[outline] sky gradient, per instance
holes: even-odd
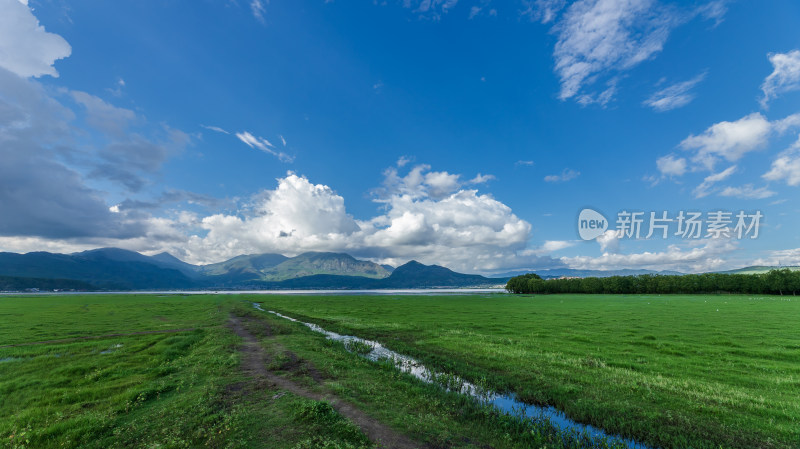
[[[797,1],[514,0],[449,0],[345,1],[341,0],[133,1],[0,0],[0,250],[69,252],[111,246],[152,254],[167,251],[190,263],[213,263],[241,254],[274,252],[292,256],[307,251],[337,251],[395,266],[414,259],[472,273],[492,274],[515,270],[569,267],[584,269],[641,268],[690,272],[729,269],[755,264],[800,265],[800,5]],[[634,211],[677,217],[680,211],[762,213],[758,238],[681,238],[672,227],[667,238],[620,237],[613,232],[619,213]],[[589,207],[610,220],[609,231],[589,242],[578,237],[578,214]]]

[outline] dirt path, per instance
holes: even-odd
[[[184,328],[182,329],[167,329],[163,330],[141,331],[125,333],[115,333],[92,336],[85,336],[61,339],[48,340],[5,345],[0,345],[0,348],[16,347],[23,346],[46,344],[50,344],[67,343],[76,341],[107,338],[128,336],[167,333],[187,332],[196,330],[196,328]]]
[[[326,400],[342,415],[349,419],[359,427],[369,439],[387,449],[410,449],[425,448],[426,446],[415,442],[364,413],[353,405],[342,400],[333,395],[326,395],[314,392],[286,378],[276,375],[267,369],[267,355],[257,340],[242,324],[241,319],[235,316],[230,317],[229,326],[235,334],[243,338],[243,344],[239,347],[242,354],[242,369],[250,376],[255,379],[264,379],[278,387],[299,396],[314,400]]]

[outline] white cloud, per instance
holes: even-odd
[[[474,178],[467,182],[469,184],[483,184],[495,179],[496,179],[494,175],[489,174],[487,175],[483,175],[479,173],[474,177]]]
[[[689,104],[695,98],[695,94],[690,91],[705,78],[706,74],[705,72],[692,79],[671,85],[656,92],[643,102],[643,104],[650,107],[659,112],[667,111],[679,108]]]
[[[413,12],[436,19],[440,18],[442,13],[446,13],[455,7],[459,0],[403,0],[403,6],[406,8],[413,8]]]
[[[265,3],[269,4],[269,0],[251,0],[250,7],[253,14],[256,19],[263,23],[265,22],[264,15],[266,11],[265,8]]]
[[[744,199],[764,199],[775,195],[777,193],[770,190],[766,187],[754,188],[753,184],[747,184],[740,187],[736,187],[728,186],[719,193],[720,196],[741,198]]]
[[[676,13],[653,0],[579,0],[571,5],[555,28],[558,33],[558,41],[554,49],[555,70],[561,81],[561,90],[559,96],[562,100],[577,97],[586,101],[607,103],[614,94],[614,84],[599,95],[586,94],[579,96],[585,86],[594,83],[598,76],[609,71],[619,72],[627,70],[652,57],[662,49],[671,29],[679,23]]]
[[[428,194],[433,198],[441,198],[453,192],[459,188],[461,184],[459,180],[459,175],[451,174],[444,172],[430,172],[425,175],[423,183],[428,186]]]
[[[535,21],[539,21],[544,24],[554,21],[559,13],[566,5],[566,0],[523,0],[524,9],[520,12],[522,16],[526,16]]]
[[[752,262],[751,265],[776,266],[800,266],[800,248],[793,249],[770,251],[767,257],[758,259]]]
[[[409,195],[415,198],[430,197],[434,199],[441,199],[455,192],[465,185],[471,185],[485,183],[496,178],[492,175],[483,175],[479,173],[471,180],[462,183],[460,175],[446,172],[430,171],[431,167],[425,163],[414,166],[405,176],[400,176],[396,168],[391,167],[384,171],[385,180],[382,187],[373,191],[380,202],[396,195]],[[399,168],[405,167],[410,160],[402,156],[397,163]]]
[[[548,255],[554,252],[574,246],[579,242],[573,241],[549,240],[544,242],[544,243],[541,247],[533,249],[527,249],[519,252],[519,254],[523,256],[536,255],[536,256],[543,255]]]
[[[704,181],[696,187],[693,191],[695,198],[702,198],[707,196],[713,192],[712,188],[716,183],[726,179],[736,172],[738,166],[734,165],[722,171],[705,177]]]
[[[796,186],[800,185],[800,137],[790,149],[780,154],[772,163],[770,170],[762,176],[765,180],[776,181],[784,180],[789,186]]]
[[[613,100],[617,90],[617,83],[627,72],[645,61],[655,58],[662,50],[672,29],[698,16],[720,22],[727,9],[725,0],[714,0],[699,6],[692,6],[676,3],[665,4],[657,0],[579,0],[571,3],[559,19],[558,14],[568,2],[561,0],[524,0],[522,14],[545,23],[552,21],[556,24],[551,28],[558,38],[554,51],[555,71],[559,78],[561,86],[559,98],[563,100],[574,98],[582,105],[599,104],[603,106]],[[655,107],[673,108],[691,102],[691,95],[687,93],[689,88],[685,87],[685,93],[665,92],[653,99]],[[592,85],[604,83],[606,88],[592,90]]]
[[[719,239],[708,240],[695,242],[696,246],[685,248],[675,245],[670,245],[663,251],[622,254],[605,253],[600,257],[581,256],[560,258],[561,261],[571,268],[578,269],[612,270],[629,269],[674,270],[685,272],[701,272],[719,269],[729,263],[729,254],[737,249],[736,243],[729,240]]]
[[[729,0],[714,0],[703,5],[699,6],[697,12],[707,19],[715,20],[715,26],[720,24],[722,22],[723,18],[727,11],[727,4]]]
[[[692,160],[701,164],[711,171],[720,156],[730,162],[736,161],[749,152],[764,148],[772,129],[772,124],[761,114],[756,112],[733,122],[723,121],[713,125],[700,135],[690,135],[679,144],[684,149],[697,151]]]
[[[206,236],[192,235],[188,242],[180,245],[181,256],[193,262],[216,262],[242,253],[271,252],[295,254],[310,250],[341,251],[390,263],[403,263],[413,258],[426,263],[436,263],[468,271],[481,271],[504,267],[515,260],[517,251],[523,249],[531,231],[530,224],[516,217],[507,206],[486,195],[480,195],[474,190],[459,190],[441,199],[398,192],[382,200],[386,207],[385,213],[364,221],[356,220],[347,213],[343,198],[324,185],[314,185],[305,178],[290,173],[278,181],[278,188],[260,193],[254,198],[248,212],[235,215],[215,214],[201,219],[201,225],[206,232]]]
[[[470,12],[468,18],[468,19],[472,19],[475,17],[481,12],[482,8],[478,6],[473,6],[470,8]]]
[[[662,176],[681,176],[687,172],[687,162],[685,158],[679,158],[672,154],[658,158],[656,162],[658,170],[662,173]]]
[[[534,161],[530,160],[519,160],[515,162],[515,166],[532,166],[534,165]]]
[[[53,65],[56,60],[68,57],[71,53],[71,47],[61,36],[47,32],[34,15],[25,2],[14,0],[0,0],[0,8],[3,12],[0,16],[0,66],[22,77],[39,77],[46,74],[57,78],[58,74]]]
[[[200,126],[206,129],[220,133],[225,134],[229,134],[231,133],[222,128],[216,126],[210,125],[203,125],[201,124]]]
[[[345,252],[382,263],[401,264],[413,259],[429,264],[435,263],[466,272],[487,272],[513,268],[520,264],[561,265],[549,257],[523,253],[530,235],[531,225],[515,216],[509,207],[491,197],[473,190],[458,190],[440,199],[434,199],[422,191],[418,195],[397,193],[381,200],[381,212],[367,220],[357,220],[347,213],[343,198],[327,186],[312,183],[305,178],[290,172],[277,181],[277,187],[255,195],[229,212],[205,214],[183,211],[172,211],[161,217],[145,216],[138,218],[141,228],[137,234],[115,236],[101,233],[74,236],[0,235],[0,249],[15,251],[45,250],[68,252],[106,246],[120,247],[150,254],[167,251],[191,263],[217,262],[244,253],[274,252],[291,255],[309,251],[330,251]],[[128,201],[112,206],[101,206],[104,212],[118,220],[125,220],[143,211]],[[551,241],[542,246],[542,253],[565,247],[571,243]],[[426,171],[418,173],[424,180]],[[107,220],[97,225],[107,226]]]
[[[580,175],[580,172],[570,169],[564,169],[561,174],[557,175],[548,175],[544,177],[544,182],[564,182],[569,181],[576,178]]]
[[[278,157],[283,162],[293,162],[293,157],[285,153],[275,150],[275,146],[265,138],[252,135],[249,131],[243,131],[235,134],[238,139],[250,147]]]
[[[611,230],[609,229],[595,239],[598,243],[600,245],[601,251],[613,254],[619,252],[619,246],[620,234],[615,230]]]
[[[770,100],[776,98],[781,94],[800,89],[800,50],[794,50],[787,53],[773,53],[768,55],[769,60],[773,66],[774,70],[764,81],[761,87],[763,94],[761,101],[762,107],[766,108]]]

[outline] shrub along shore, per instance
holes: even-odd
[[[507,282],[505,289],[512,293],[533,294],[583,293],[590,294],[702,294],[725,293],[753,294],[795,295],[800,291],[800,271],[793,271],[789,269],[778,269],[760,274],[735,274],[713,273],[678,275],[647,275],[575,278],[565,278],[545,280],[533,273],[514,277]]]

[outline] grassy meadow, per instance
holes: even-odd
[[[571,295],[517,296],[429,296],[399,297],[383,296],[263,297],[264,307],[316,324],[333,331],[381,341],[390,348],[415,357],[430,366],[515,394],[528,403],[553,405],[578,421],[589,423],[655,447],[682,448],[800,448],[800,298],[773,296],[755,297],[728,295],[674,296]]]
[[[573,418],[660,448],[800,448],[800,302],[790,297],[702,296],[535,296],[487,295],[429,296],[118,295],[0,296],[0,447],[21,448],[86,447],[352,449],[377,448],[374,432],[429,448],[578,448],[605,447],[565,436],[544,422],[516,419],[398,372],[388,363],[373,363],[299,324],[254,310],[249,301],[337,332],[375,339],[438,369],[502,391],[513,392],[527,402],[554,405]],[[241,349],[248,337],[262,358]],[[242,323],[238,335],[230,322]]]

